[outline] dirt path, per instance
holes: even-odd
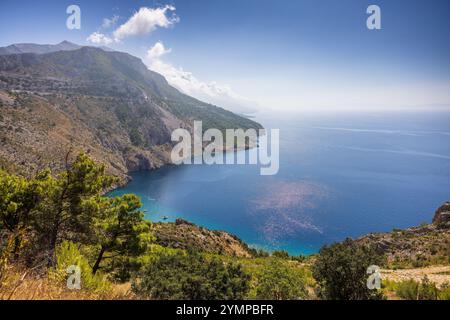
[[[437,267],[433,267],[413,269],[395,270],[381,270],[382,278],[397,282],[403,281],[411,279],[420,282],[424,277],[426,275],[430,281],[435,283],[439,287],[446,282],[450,285],[450,266],[441,266]]]

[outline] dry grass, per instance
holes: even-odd
[[[131,291],[130,283],[120,284],[113,284],[111,291],[105,294],[98,294],[84,290],[71,290],[67,288],[62,284],[51,280],[45,275],[41,275],[37,273],[31,273],[24,270],[19,270],[15,267],[7,271],[4,281],[0,285],[0,300],[125,300],[138,299]]]
[[[411,269],[391,270],[381,270],[382,278],[388,280],[395,282],[400,282],[409,280],[413,280],[417,282],[421,282],[425,276],[439,288],[443,287],[445,283],[446,284],[450,283],[450,266],[435,266],[431,267]]]

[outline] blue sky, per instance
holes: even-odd
[[[190,94],[205,100],[232,108],[238,106],[290,110],[310,110],[333,109],[337,110],[394,109],[409,107],[431,107],[450,105],[450,2],[446,0],[370,0],[297,0],[281,1],[247,0],[119,1],[24,1],[2,0],[0,4],[0,47],[19,42],[54,43],[66,40],[85,45],[96,45],[85,40],[95,32],[104,36],[109,47],[138,56],[152,69],[164,74],[173,85]],[[162,18],[155,10],[165,8],[166,25],[158,19],[153,29],[134,32],[129,20],[143,7],[149,9],[138,18]],[[371,3],[381,7],[382,30],[368,30],[366,26],[367,8]],[[71,3],[81,7],[81,30],[66,29],[66,9]],[[104,17],[112,20],[111,25],[102,27]],[[128,23],[124,33],[114,33],[117,29]]]

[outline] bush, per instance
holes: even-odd
[[[187,299],[192,300],[234,300],[243,299],[248,291],[250,277],[242,269],[240,265],[234,264],[226,264],[217,258],[207,259],[197,253],[188,253],[178,252],[174,254],[162,253],[157,259],[151,260],[142,273],[140,279],[134,281],[132,286],[134,291],[149,298],[169,300]]]
[[[306,284],[307,283],[306,274],[303,269],[291,267],[289,263],[278,259],[272,259],[268,266],[265,267],[257,279],[256,294],[256,299],[271,300],[292,300],[303,299],[307,297]]]
[[[283,259],[289,259],[289,257],[290,257],[288,252],[283,250],[279,250],[281,251],[273,251],[272,254],[273,257]]]
[[[319,284],[319,289],[318,294],[321,298],[331,300],[357,300],[382,299],[381,293],[376,290],[372,290],[368,289],[367,284],[368,277],[367,270],[370,265],[381,265],[383,262],[383,257],[378,254],[371,248],[359,245],[351,240],[347,240],[342,243],[337,243],[330,246],[326,246],[321,249],[313,266],[313,276]]]
[[[439,291],[438,296],[438,300],[450,300],[450,285],[449,283],[445,283],[441,288]]]
[[[440,297],[445,297],[445,288],[442,293],[438,290],[434,283],[430,282],[426,276],[425,276],[421,283],[419,283],[413,280],[409,280],[401,282],[397,284],[397,288],[395,291],[398,297],[407,300],[436,300]]]
[[[425,276],[421,283],[419,287],[419,294],[418,296],[419,300],[437,300],[438,298],[438,290],[436,286],[433,282],[430,282],[428,278]]]
[[[415,300],[417,299],[417,295],[419,284],[416,282],[412,280],[406,280],[408,281],[404,281],[397,284],[397,287],[395,291],[397,296],[403,299],[410,300]]]
[[[96,293],[106,293],[110,288],[110,284],[100,272],[94,275],[88,261],[80,252],[76,244],[65,240],[61,245],[57,247],[56,254],[56,267],[49,270],[49,278],[66,285],[69,274],[67,270],[70,266],[74,265],[80,268],[81,274],[81,288]]]
[[[16,244],[12,250],[16,262],[20,257],[27,267],[52,266],[56,266],[56,246],[66,241],[74,241],[98,250],[93,253],[93,274],[103,268],[110,272],[117,272],[117,277],[126,280],[130,275],[126,271],[135,267],[134,260],[146,251],[153,238],[150,231],[151,224],[144,219],[144,213],[140,211],[141,203],[136,195],[125,195],[113,198],[102,196],[103,192],[117,182],[117,178],[107,175],[105,166],[97,163],[85,153],[78,154],[74,160],[70,161],[71,155],[69,151],[66,155],[66,170],[54,175],[49,168],[41,171],[31,178],[19,177],[0,169],[0,236],[16,236]],[[19,252],[19,243],[27,246]],[[24,229],[26,234],[20,234]],[[118,266],[118,270],[113,269]]]

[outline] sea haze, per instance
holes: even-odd
[[[283,249],[293,254],[310,254],[318,251],[322,245],[373,232],[390,231],[394,228],[405,228],[431,221],[435,209],[450,198],[450,113],[442,112],[338,114],[332,115],[264,116],[256,119],[267,128],[280,128],[280,172],[275,176],[260,176],[258,165],[203,165],[169,166],[153,172],[134,173],[132,182],[124,188],[113,191],[111,195],[134,193],[141,197],[147,218],[154,221],[161,221],[166,217],[170,222],[180,217],[209,228],[224,230],[237,235],[252,246],[268,250]]]

